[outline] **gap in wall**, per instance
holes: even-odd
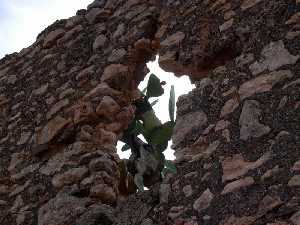
[[[164,87],[165,92],[163,96],[159,97],[159,101],[153,108],[157,116],[163,123],[169,121],[168,104],[171,85],[174,85],[175,89],[176,99],[176,103],[179,96],[189,93],[193,89],[195,88],[195,85],[191,83],[188,76],[183,76],[179,78],[172,73],[165,72],[158,64],[158,55],[155,61],[146,63],[150,71],[145,78],[139,85],[139,89],[142,90],[147,86],[148,80],[151,73],[155,74],[159,77],[161,81],[166,81],[166,85]],[[128,151],[122,153],[121,149],[124,144],[123,142],[119,141],[117,147],[118,153],[121,159],[126,158],[128,159],[131,153],[129,149]],[[174,150],[171,149],[172,141],[169,141],[168,149],[164,152],[167,160],[174,160],[175,158],[174,154]],[[143,140],[144,140],[142,136],[138,136]]]

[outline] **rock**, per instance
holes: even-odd
[[[231,99],[229,100],[228,100],[222,108],[221,111],[220,118],[224,118],[227,115],[233,112],[234,112],[235,109],[239,107],[239,101],[236,99]]]
[[[296,186],[300,186],[300,175],[296,175],[294,176],[289,180],[288,185],[288,186],[292,187]]]
[[[99,8],[92,8],[85,16],[89,23],[92,24],[98,19],[101,18],[106,18],[112,13],[108,10],[104,10]]]
[[[300,170],[300,160],[296,162],[295,162],[292,168],[291,169],[292,171],[299,172]]]
[[[110,97],[117,96],[121,96],[122,92],[116,91],[118,90],[113,89],[107,85],[107,84],[103,82],[98,85],[83,97],[83,101],[91,101],[91,100],[99,98],[105,96],[112,96]]]
[[[239,190],[239,189],[247,187],[253,184],[254,184],[254,179],[251,177],[247,177],[236,181],[234,181],[228,184],[224,187],[224,189],[221,194],[223,195],[229,193]]]
[[[245,162],[243,156],[240,154],[234,155],[233,157],[227,158],[224,160],[222,162],[223,173],[222,180],[224,182],[236,179],[241,177],[246,174],[250,170],[252,170],[258,168],[271,159],[271,154],[272,153],[268,152],[256,161],[254,162]]]
[[[87,198],[78,198],[70,195],[66,193],[60,192],[62,193],[57,194],[55,198],[52,199],[41,207],[38,212],[38,225],[65,225],[70,223],[70,221],[73,221],[81,215],[86,212],[86,208],[85,207],[89,201],[89,199]]]
[[[88,173],[88,169],[85,167],[78,167],[80,168],[75,168],[71,169],[66,172],[62,174],[57,174],[52,180],[52,184],[55,188],[59,188],[60,189],[65,186],[67,185],[71,185],[77,183],[79,183]]]
[[[177,118],[176,124],[173,131],[173,137],[172,135],[173,145],[175,146],[179,144],[186,138],[189,133],[196,129],[204,129],[204,127],[207,123],[208,119],[207,120],[207,115],[202,111],[198,111],[187,114],[186,114]]]
[[[160,187],[159,192],[160,200],[160,204],[167,204],[169,200],[169,196],[171,192],[171,186],[168,184],[161,184]]]
[[[199,213],[206,209],[210,206],[211,201],[213,200],[214,196],[208,188],[207,190],[205,190],[199,198],[194,202],[193,206],[194,210],[198,211]]]
[[[279,167],[278,165],[274,167],[274,168],[267,171],[262,175],[261,180],[263,181],[267,180],[267,179],[272,177],[279,173],[281,171],[282,171]]]
[[[230,122],[225,120],[222,120],[218,122],[215,127],[215,132],[223,130],[227,128],[231,123]]]
[[[31,132],[23,132],[21,135],[21,136],[17,144],[18,145],[22,145],[27,143],[30,138],[32,134]]]
[[[93,142],[94,142],[101,145],[105,147],[106,146],[116,146],[116,144],[118,140],[117,135],[115,133],[104,130],[100,125],[99,127],[96,127],[96,131],[92,136],[92,138]]]
[[[8,202],[3,200],[0,200],[0,207],[4,207],[8,205]]]
[[[108,62],[115,63],[121,62],[124,58],[127,52],[125,52],[127,51],[123,48],[119,49],[114,49],[108,59]]]
[[[107,66],[104,71],[101,77],[101,82],[105,82],[112,87],[116,86],[116,84],[118,84],[121,82],[123,82],[124,88],[126,88],[128,84],[129,85],[128,81],[129,77],[129,69],[127,66],[120,64],[112,64],[108,66]]]
[[[15,196],[19,194],[29,187],[31,182],[30,180],[27,180],[25,184],[23,185],[16,185],[14,190],[9,194],[9,197],[11,197]]]
[[[256,218],[252,216],[236,217],[232,215],[233,216],[231,216],[226,220],[225,221],[220,223],[220,225],[252,225],[254,221],[255,223]]]
[[[90,4],[88,5],[87,9],[89,10],[93,8],[101,8],[105,5],[106,1],[107,0],[95,0]]]
[[[101,48],[103,48],[108,40],[105,35],[99,35],[95,40],[93,44],[93,50],[95,51]]]
[[[144,219],[141,225],[154,225],[153,221],[151,219],[147,218],[148,219]]]
[[[264,215],[275,208],[276,208],[283,204],[283,203],[280,198],[280,197],[277,196],[273,197],[269,195],[266,195],[259,204],[258,211],[257,215],[262,216]]]
[[[115,162],[105,156],[102,156],[102,157],[94,159],[90,161],[89,166],[90,171],[95,172],[101,171],[105,171],[111,176],[115,174],[117,169],[117,166]]]
[[[90,196],[93,197],[99,198],[101,201],[102,202],[108,204],[112,204],[116,201],[117,197],[117,196],[114,190],[109,186],[105,184],[100,184],[98,185],[92,186],[90,190]]]
[[[102,116],[103,116],[106,118],[111,119],[119,112],[121,108],[112,97],[108,96],[104,96],[102,100],[98,106],[97,107],[96,111],[97,115]]]
[[[258,102],[254,100],[246,100],[244,104],[243,109],[239,120],[240,128],[241,126],[240,133],[240,139],[246,141],[250,138],[257,138],[267,134],[270,132],[271,128],[260,123],[259,119],[260,120],[262,112],[261,111],[259,102]]]
[[[219,28],[220,32],[223,32],[227,30],[231,27],[232,27],[234,20],[232,17],[231,19],[222,24]]]
[[[255,94],[263,93],[269,91],[273,88],[274,85],[285,80],[293,77],[293,75],[291,71],[287,70],[279,70],[281,71],[276,71],[271,73],[262,75],[252,80],[248,81],[241,85],[238,92],[242,100],[246,98],[248,98]]]
[[[0,195],[5,195],[9,193],[10,191],[9,187],[6,185],[0,185]]]
[[[161,47],[170,47],[170,46],[178,44],[184,40],[185,36],[185,34],[184,33],[179,31],[180,32],[178,32],[174,34],[169,36],[168,38],[161,42]]]
[[[295,225],[300,225],[300,211],[299,211],[295,213],[290,219],[293,223]]]
[[[18,79],[16,75],[10,75],[6,77],[5,81],[8,85],[12,85],[16,83]]]
[[[69,100],[68,99],[64,99],[58,102],[54,105],[52,107],[49,111],[46,116],[48,118],[46,119],[51,119],[53,115],[60,111],[61,109],[65,107],[69,104]]]
[[[169,209],[168,218],[170,218],[172,220],[174,220],[184,213],[187,210],[183,207],[185,206],[175,206],[171,207],[170,211]]]
[[[59,29],[52,31],[48,34],[47,35],[44,40],[43,47],[46,48],[50,47],[55,41],[64,35],[65,31],[62,29]]]
[[[113,224],[115,220],[114,209],[111,207],[107,205],[101,204],[95,204],[97,205],[93,205],[87,209],[87,211],[77,219],[75,225],[94,225],[98,224],[100,225],[103,224],[108,225]],[[101,224],[98,223],[101,221]]]
[[[50,120],[46,126],[40,131],[37,132],[36,137],[36,142],[38,145],[42,145],[48,143],[64,128],[70,123],[70,121],[65,119],[64,118],[60,116],[56,116],[54,119]]]
[[[191,185],[187,185],[182,188],[184,189],[182,189],[185,196],[188,197],[192,196],[193,192],[192,186]]]
[[[244,0],[241,5],[242,12],[243,11],[253,7],[259,3],[263,1],[264,0]]]
[[[290,54],[288,50],[286,49],[282,40],[276,42],[272,42],[263,49],[261,55],[262,53],[262,59],[259,61],[254,62],[250,67],[249,67],[253,74],[258,74],[266,70],[273,71],[285,65],[295,64],[298,60],[300,56],[299,55],[295,56]]]
[[[32,164],[27,167],[23,169],[22,169],[20,173],[17,173],[11,176],[11,178],[14,182],[15,181],[19,180],[23,178],[29,174],[34,172],[39,169],[40,165],[40,163],[35,163],[37,164]]]
[[[118,25],[116,30],[113,35],[114,40],[115,39],[119,38],[125,33],[126,29],[125,24],[122,23]]]

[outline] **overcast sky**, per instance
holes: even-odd
[[[40,32],[58,19],[62,19],[70,17],[74,15],[78,9],[86,8],[87,6],[93,0],[0,0],[0,59],[6,54],[12,53],[16,51],[20,51],[22,48],[27,47],[33,43]]]
[[[83,8],[86,8],[88,4],[92,2],[92,0],[0,0],[0,58],[7,54],[18,52],[24,48],[29,46],[35,41],[37,36],[39,33],[58,19],[68,18],[75,15],[76,11]],[[156,60],[155,62],[148,63],[148,66],[151,72],[159,76],[161,80],[166,81],[165,92],[166,94],[160,98],[159,103],[154,108],[162,122],[165,122],[169,120],[168,107],[168,102],[170,87],[173,83],[175,87],[176,97],[189,92],[193,87],[187,77],[175,78],[173,74],[167,73],[160,69]],[[168,149],[167,152],[167,158],[174,159],[172,150]],[[141,89],[146,86],[148,76],[139,88]],[[119,154],[123,157],[128,157],[129,151],[124,154]],[[120,149],[121,144],[117,145]]]

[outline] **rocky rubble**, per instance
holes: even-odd
[[[121,0],[96,0],[85,10],[79,10],[76,16],[56,22],[43,31],[32,46],[0,59],[0,223],[4,225],[84,224],[147,225],[155,224],[198,225],[300,225],[300,141],[299,137],[300,125],[299,59],[300,55],[299,24],[300,1],[296,0],[204,0],[171,0],[165,1]],[[161,67],[180,76],[186,73],[196,85],[195,89],[178,100],[177,122],[173,138],[178,174],[168,174],[161,184],[156,184],[148,191],[124,197],[119,185],[121,177],[118,165],[120,161],[116,153],[116,143],[134,116],[135,109],[131,104],[138,96],[136,88],[147,72],[145,63],[158,53]]]

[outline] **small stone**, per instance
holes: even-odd
[[[260,123],[260,120],[262,112],[261,111],[259,102],[258,102],[254,100],[246,100],[244,104],[241,115],[239,120],[240,128],[241,126],[240,133],[240,139],[246,141],[250,138],[257,138],[267,134],[271,131],[271,128]]]
[[[67,99],[63,99],[65,100],[62,100],[58,102],[54,105],[52,107],[49,111],[46,116],[47,118],[48,119],[49,119],[55,114],[63,108],[69,104],[69,100]]]
[[[225,221],[220,223],[220,225],[251,225],[255,222],[256,218],[252,216],[236,217],[233,215],[231,216],[226,220]]]
[[[251,177],[247,177],[236,181],[234,181],[228,184],[224,187],[224,189],[221,194],[223,195],[229,193],[239,190],[239,189],[247,187],[253,184],[254,184],[254,179]]]
[[[85,167],[79,167],[81,168],[77,168],[71,169],[66,172],[65,173],[56,175],[52,180],[52,185],[56,188],[61,188],[66,185],[72,185],[72,184],[80,182],[83,178],[83,177],[87,175],[88,171],[89,170]]]
[[[83,97],[83,100],[86,101],[90,101],[99,97],[108,96],[118,96],[122,95],[122,93],[110,87],[105,83],[101,83],[98,85]]]
[[[214,196],[208,188],[207,190],[205,190],[199,198],[194,202],[193,206],[194,210],[198,211],[199,212],[200,212],[206,209],[210,206],[211,201],[213,200]]]
[[[274,197],[270,196],[271,195],[266,195],[259,204],[258,211],[258,215],[262,216],[266,214],[266,213],[283,204],[283,203],[279,197],[278,196]]]
[[[179,32],[176,33],[169,36],[165,40],[161,42],[161,47],[168,47],[178,44],[184,40],[185,36],[185,34],[184,33],[179,31]]]
[[[119,24],[116,30],[113,35],[113,38],[116,39],[120,37],[125,33],[126,29],[124,24],[122,23],[123,24]]]
[[[151,219],[147,218],[148,219],[144,219],[141,225],[154,225],[153,221]]]
[[[38,225],[64,225],[68,224],[76,218],[80,217],[87,210],[85,207],[90,200],[87,198],[78,198],[74,196],[70,195],[66,193],[58,193],[55,197],[39,208],[38,213]]]
[[[100,8],[93,8],[85,15],[87,16],[85,16],[89,23],[91,24],[95,23],[95,21],[99,18],[105,18],[109,16],[111,14],[109,10],[104,10]]]
[[[97,107],[96,112],[98,116],[103,116],[106,118],[112,118],[119,112],[121,108],[112,97],[108,96],[104,96],[102,100],[98,106]]]
[[[11,84],[11,85],[16,83],[17,79],[17,76],[15,75],[10,75],[6,77],[6,82],[7,84]]]
[[[168,217],[172,220],[174,220],[184,213],[187,210],[183,207],[185,206],[174,206],[169,210]]]
[[[171,192],[171,186],[168,184],[162,184],[161,183],[159,192],[160,200],[160,204],[167,204],[169,200],[169,196]]]
[[[92,197],[96,197],[100,199],[103,203],[109,204],[113,204],[116,200],[117,197],[116,194],[112,188],[105,184],[100,184],[98,185],[92,186],[90,190],[90,196]]]
[[[123,48],[119,49],[114,49],[111,54],[108,58],[108,62],[115,63],[121,62],[124,57],[126,54],[127,53],[125,49]]]
[[[232,27],[234,20],[234,18],[231,18],[231,19],[227,21],[219,27],[220,32],[223,32],[227,30],[231,27]]]
[[[262,1],[264,0],[244,0],[242,4],[241,5],[242,12],[243,11],[253,7],[257,4],[261,2]]]
[[[222,180],[224,182],[242,177],[244,175],[250,170],[256,169],[257,168],[261,166],[269,160],[271,159],[271,152],[270,154],[269,152],[265,154],[255,162],[245,162],[243,157],[241,154],[237,154],[232,157],[227,158],[224,160],[222,162],[223,173]]]
[[[293,223],[295,225],[300,225],[300,211],[299,211],[295,213],[290,219]]]
[[[288,21],[287,20],[285,24],[287,25],[296,24],[294,23],[299,23],[300,21],[300,12],[295,13],[293,16],[290,17]]]
[[[47,48],[48,47],[49,47],[58,39],[64,35],[65,31],[62,29],[59,29],[52,31],[46,36],[44,40],[43,47]]]
[[[125,88],[128,87],[129,83],[128,78],[129,73],[129,69],[127,66],[120,64],[112,64],[108,66],[107,66],[104,71],[101,77],[101,82],[105,82],[113,87],[121,84],[122,82],[122,86]]]
[[[6,185],[0,185],[0,195],[5,195],[9,193],[10,191],[9,187]]]
[[[240,96],[241,100],[253,96],[253,95],[270,91],[273,87],[276,84],[285,80],[293,77],[293,73],[289,70],[279,70],[281,71],[277,71],[259,76],[252,80],[246,82],[240,86],[238,93]]]
[[[235,59],[235,63],[240,67],[241,67],[254,61],[254,55],[251,53],[247,54],[243,54],[237,58]]]
[[[267,171],[262,175],[261,180],[264,181],[267,179],[272,177],[279,173],[281,170],[278,165],[274,167],[274,168]]]
[[[89,166],[90,171],[94,172],[103,171],[107,172],[110,176],[114,175],[117,169],[117,165],[110,159],[105,156],[102,156],[102,157],[94,159],[90,161]]]
[[[290,54],[288,50],[286,49],[282,40],[281,40],[277,42],[272,42],[263,49],[262,54],[262,59],[259,61],[254,62],[250,67],[249,67],[253,74],[258,74],[268,69],[269,71],[273,71],[285,65],[290,65],[295,64],[298,60],[300,56],[299,55],[295,56]]]
[[[37,132],[36,137],[36,142],[38,145],[42,145],[48,143],[65,127],[70,123],[70,121],[63,118],[64,117],[58,116],[56,117],[48,122],[48,123],[41,131]]]
[[[296,175],[294,176],[289,180],[288,185],[288,186],[292,187],[296,186],[300,186],[300,175]]]
[[[193,193],[193,190],[191,185],[187,185],[185,186],[184,186],[182,190],[183,190],[183,194],[184,193],[186,197],[190,197]]]
[[[215,132],[223,130],[227,128],[231,123],[230,122],[225,120],[222,120],[218,122],[215,127]]]
[[[30,138],[32,134],[31,132],[22,132],[20,139],[17,144],[18,145],[22,145],[26,143],[27,143],[27,142]]]
[[[95,0],[90,4],[88,5],[87,9],[89,10],[93,8],[103,8],[101,7],[105,6],[106,0]]]
[[[39,88],[33,91],[32,94],[35,95],[41,95],[45,94],[47,90],[49,85],[48,86],[48,82],[47,84],[43,85]]]
[[[292,168],[291,169],[292,171],[299,172],[300,170],[300,160],[296,162],[295,162]]]
[[[3,206],[7,206],[8,204],[8,202],[3,200],[0,200],[0,207]]]
[[[95,51],[101,48],[103,48],[108,40],[105,35],[99,35],[95,40],[93,44],[93,50]]]
[[[228,100],[222,108],[221,111],[220,118],[224,118],[227,115],[233,112],[235,112],[233,111],[239,107],[239,101],[236,99],[231,99],[229,100]]]
[[[23,185],[17,185],[13,191],[9,194],[9,197],[11,197],[15,196],[19,194],[29,187],[29,186],[31,182],[31,180],[27,180],[25,184]]]
[[[206,114],[202,111],[198,111],[187,114],[186,114],[177,118],[176,124],[174,128],[172,139],[175,146],[177,145],[184,140],[187,136],[189,134],[195,129],[203,129],[204,127],[207,123],[208,119]]]

